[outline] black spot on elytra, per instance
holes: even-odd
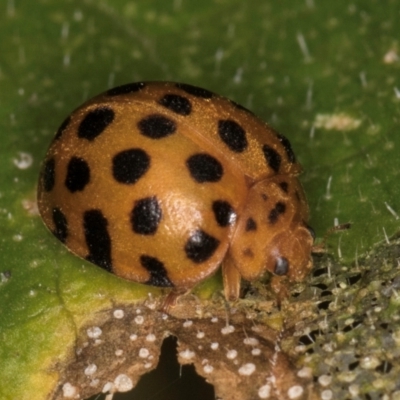
[[[211,91],[201,88],[192,85],[181,83],[177,83],[176,86],[177,87],[182,90],[189,94],[193,95],[193,96],[202,98],[207,99],[212,98],[214,94]]]
[[[173,94],[166,94],[159,100],[159,104],[160,104],[170,110],[180,115],[186,116],[190,114],[192,110],[192,106],[190,101],[185,97],[179,95]]]
[[[84,233],[86,242],[89,252],[86,259],[91,262],[110,272],[112,271],[111,246],[111,239],[108,230],[108,222],[100,210],[92,209],[94,210],[89,210],[84,213],[83,220]]]
[[[107,91],[106,94],[109,96],[116,96],[128,94],[140,91],[141,90],[146,86],[145,83],[141,82],[136,82],[138,83],[130,83],[115,87]]]
[[[218,200],[213,202],[212,207],[214,214],[216,220],[219,226],[224,227],[230,225],[234,222],[236,218],[236,214],[233,209],[229,202],[221,200]]]
[[[286,207],[285,203],[281,202],[277,202],[275,205],[275,206],[270,212],[268,216],[268,219],[271,224],[275,224],[277,221],[280,215],[284,213],[286,211]]]
[[[288,183],[283,181],[284,182],[280,182],[279,185],[284,192],[287,193],[288,193]]]
[[[91,141],[103,133],[106,128],[113,122],[115,115],[113,110],[110,107],[102,106],[89,111],[86,115],[81,122],[78,128],[78,137]]]
[[[171,119],[159,114],[153,114],[144,118],[138,122],[138,127],[141,134],[152,139],[159,139],[164,138],[172,134],[176,131],[176,123]]]
[[[58,208],[53,208],[52,213],[52,217],[55,228],[53,232],[53,233],[61,242],[65,243],[66,240],[68,236],[68,223],[66,218],[63,212]]]
[[[146,283],[146,284],[159,287],[171,287],[175,285],[169,280],[168,276],[167,271],[163,263],[157,259],[157,258],[145,255],[141,255],[140,260],[141,265],[150,273],[150,279]]]
[[[64,132],[68,126],[71,120],[71,118],[69,115],[63,122],[58,129],[54,138],[54,140],[56,140],[60,139]]]
[[[282,144],[286,152],[288,159],[290,163],[294,163],[296,160],[295,155],[292,149],[290,142],[284,135],[277,133],[277,136],[279,140]]]
[[[157,229],[162,217],[162,211],[159,202],[155,196],[141,199],[135,202],[133,209],[131,213],[131,225],[134,232],[138,234],[147,235],[152,235],[156,233]]]
[[[126,184],[132,184],[137,182],[147,171],[150,167],[150,156],[143,150],[139,148],[134,148],[132,149],[124,150],[115,155],[112,160],[112,171],[114,179],[121,183]]]
[[[47,192],[51,191],[53,189],[55,182],[55,158],[51,158],[47,160],[46,161],[43,167],[42,174],[42,183],[43,189]]]
[[[184,249],[186,254],[189,259],[196,263],[201,263],[206,261],[213,255],[217,248],[219,244],[219,240],[199,229],[194,232],[187,241]]]
[[[245,230],[248,231],[256,231],[257,229],[257,225],[256,221],[252,218],[250,218],[252,217],[248,218],[246,222],[246,226]]]
[[[67,168],[67,173],[65,181],[65,185],[70,192],[73,193],[77,191],[82,191],[89,182],[90,180],[90,169],[88,163],[82,158],[72,157],[69,162]]]
[[[206,153],[199,153],[194,155],[193,155],[187,159],[186,164],[193,179],[200,183],[209,182],[218,182],[222,178],[223,174],[223,168],[221,164],[217,159],[210,155]]]
[[[289,263],[287,259],[283,257],[277,257],[275,266],[274,271],[275,274],[279,276],[282,276],[287,274],[289,270]]]
[[[299,192],[296,190],[295,193],[296,200],[299,201],[301,200]]]
[[[245,130],[237,122],[227,119],[229,120],[218,120],[218,133],[223,142],[233,151],[237,153],[241,153],[247,148],[248,144]]]
[[[269,200],[268,199],[268,196],[264,193],[261,193],[261,198],[265,201]]]
[[[281,163],[281,157],[278,152],[268,145],[266,143],[262,148],[264,155],[264,156],[269,167],[277,173],[279,170]]]

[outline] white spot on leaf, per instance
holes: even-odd
[[[149,355],[150,354],[148,349],[146,348],[141,348],[139,351],[139,357],[142,358],[147,358]]]
[[[69,383],[65,383],[62,388],[63,392],[63,397],[68,398],[75,398],[78,392],[77,388]]]
[[[126,392],[132,389],[133,388],[133,384],[131,379],[126,375],[124,374],[119,374],[114,381],[115,388],[120,392]]]
[[[258,396],[262,399],[266,399],[270,397],[271,392],[271,388],[269,384],[267,384],[261,387],[260,388],[258,392]]]
[[[116,319],[122,319],[124,316],[124,311],[119,309],[117,310],[115,310],[113,314]]]
[[[289,400],[290,399],[296,399],[300,397],[303,394],[304,390],[300,385],[296,385],[289,388],[288,393]]]
[[[238,372],[240,375],[249,376],[255,372],[256,368],[255,364],[251,363],[246,363],[248,364],[245,364],[241,367],[239,368]]]
[[[97,327],[92,327],[87,329],[87,335],[89,338],[96,339],[100,337],[102,333],[102,332],[101,328]]]
[[[95,364],[91,364],[87,366],[84,372],[85,374],[85,375],[89,376],[94,374],[97,370],[97,366]]]
[[[234,326],[230,325],[229,325],[225,326],[225,327],[221,329],[221,333],[224,335],[229,334],[234,332],[235,330]]]
[[[189,350],[190,349],[186,349],[186,350],[180,352],[179,355],[182,359],[189,360],[195,357],[195,353],[194,352]]]

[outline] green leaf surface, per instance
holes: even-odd
[[[210,0],[139,1],[7,0],[0,7],[0,139],[0,399],[45,399],[53,392],[58,376],[56,366],[65,362],[72,351],[76,333],[89,317],[113,303],[134,301],[157,291],[140,285],[124,282],[69,254],[44,227],[35,210],[35,196],[39,167],[54,132],[69,112],[89,97],[118,84],[142,80],[169,80],[191,83],[227,96],[249,108],[289,138],[305,172],[302,177],[311,208],[311,223],[320,238],[335,222],[353,222],[351,230],[330,239],[329,248],[348,262],[400,230],[400,170],[400,55],[398,29],[400,10],[398,0],[384,0],[319,2],[315,0],[270,1]]]

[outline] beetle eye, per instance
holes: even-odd
[[[277,275],[282,276],[287,274],[289,269],[289,263],[287,259],[283,257],[277,257],[275,266],[274,273]]]
[[[316,237],[316,235],[314,229],[312,228],[307,224],[305,224],[305,226],[309,232],[313,240],[314,241]]]

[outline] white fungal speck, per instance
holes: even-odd
[[[141,348],[139,351],[139,357],[142,358],[147,358],[149,355],[150,354],[148,349],[146,348]]]
[[[399,55],[398,55],[396,50],[394,49],[389,49],[385,54],[383,60],[384,63],[387,64],[392,64],[398,61],[399,61]]]
[[[121,349],[119,349],[115,351],[115,355],[117,356],[121,356],[123,354],[123,350]]]
[[[213,317],[212,319],[211,317],[211,322],[214,323],[218,322],[218,318],[217,317]]]
[[[146,341],[150,342],[154,342],[156,340],[156,336],[155,335],[150,333],[150,335],[149,333],[146,337]]]
[[[297,385],[290,387],[287,393],[290,400],[291,399],[296,399],[300,397],[303,394],[304,390],[300,385]]]
[[[85,375],[89,376],[94,374],[97,370],[97,366],[95,364],[91,364],[87,366],[84,371]]]
[[[12,237],[15,242],[21,242],[23,238],[24,237],[20,234],[14,234],[16,235],[12,235],[14,236]]]
[[[112,392],[114,388],[114,384],[112,382],[108,382],[103,386],[102,391],[102,393]]]
[[[217,342],[212,342],[210,347],[211,347],[212,350],[217,350],[219,347],[219,343]]]
[[[137,340],[138,337],[137,334],[131,334],[129,338],[130,338],[131,341],[133,341]]]
[[[245,364],[239,368],[238,372],[240,375],[249,376],[256,370],[256,368],[255,364],[251,363],[247,363]]]
[[[203,371],[206,373],[212,373],[214,369],[213,366],[209,365],[211,364],[207,364],[203,366]]]
[[[89,338],[96,339],[100,337],[102,333],[102,332],[101,328],[95,326],[87,329],[87,335]]]
[[[118,309],[114,311],[113,316],[117,319],[122,319],[124,316],[124,311],[119,309]]]
[[[261,354],[261,350],[258,348],[254,348],[253,350],[252,348],[251,354],[255,356],[257,356]]]
[[[144,317],[140,315],[136,316],[134,319],[135,323],[139,325],[143,324],[144,321]]]
[[[93,387],[94,387],[98,386],[98,385],[100,381],[99,379],[94,379],[90,382],[90,386]]]
[[[141,309],[139,308],[137,309],[136,310],[136,314],[141,314]]]
[[[188,327],[192,326],[193,322],[194,321],[188,320],[184,322],[183,325],[184,328],[188,328]]]
[[[324,390],[323,392],[322,390],[321,396],[321,400],[331,400],[333,398],[333,394],[331,390]]]
[[[234,326],[230,325],[228,325],[226,326],[221,329],[221,333],[224,335],[229,334],[235,331],[235,330]]]
[[[301,378],[311,378],[313,376],[312,369],[309,367],[304,367],[297,372],[297,376]]]
[[[233,350],[229,350],[226,355],[227,358],[230,359],[235,359],[237,356],[238,352],[236,350],[232,349]]]
[[[148,369],[152,367],[153,364],[150,362],[148,362],[144,364],[144,368]]]
[[[363,358],[362,358],[360,363],[360,367],[366,369],[374,369],[380,365],[381,363],[379,359],[377,357],[373,356],[367,356]]]
[[[78,393],[78,391],[76,387],[67,382],[67,383],[64,384],[62,388],[63,392],[63,397],[68,398],[75,398]]]
[[[318,382],[323,386],[327,386],[330,385],[331,381],[332,381],[332,377],[328,375],[322,375],[318,378]]]
[[[168,314],[164,313],[162,313],[161,317],[163,320],[167,320],[168,318]]]
[[[195,353],[194,352],[189,350],[190,349],[186,349],[186,350],[180,352],[179,355],[182,359],[189,360],[195,357]]]
[[[248,345],[255,346],[259,344],[259,340],[255,338],[249,337],[248,337],[243,340],[244,344]]]
[[[132,389],[133,387],[133,383],[131,379],[126,375],[125,374],[121,374],[117,376],[114,381],[115,388],[120,392],[126,392]]]
[[[349,389],[349,393],[354,397],[359,395],[360,391],[360,388],[358,384],[351,384],[348,389]]]
[[[196,335],[197,338],[200,339],[204,338],[205,337],[205,333],[201,331],[199,331]]]
[[[259,388],[258,392],[258,396],[262,399],[266,399],[270,397],[271,391],[271,386],[268,384],[266,384]]]
[[[13,159],[13,162],[16,167],[23,170],[26,169],[27,169],[31,166],[33,162],[33,158],[31,154],[24,152],[18,152],[18,157]]]
[[[356,130],[361,124],[363,120],[355,118],[353,116],[343,113],[337,113],[335,114],[317,114],[314,120],[313,125],[317,128],[328,130],[347,131]]]

